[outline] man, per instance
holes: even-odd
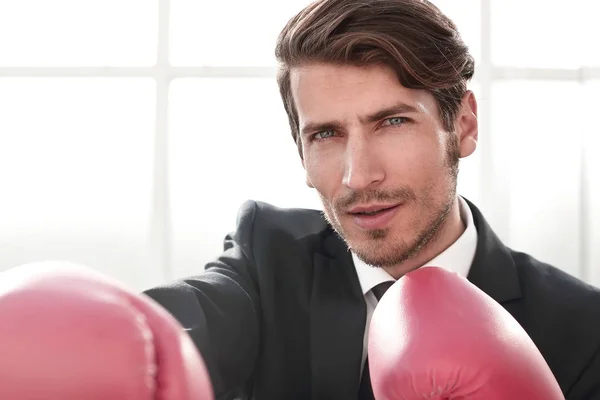
[[[289,22],[278,39],[276,54],[280,64],[278,82],[292,132],[306,173],[306,183],[320,194],[325,212],[280,209],[261,202],[248,202],[240,209],[237,230],[226,238],[224,253],[199,275],[145,292],[172,313],[190,334],[205,359],[218,398],[295,399],[355,399],[368,397],[364,392],[367,328],[377,300],[373,289],[425,265],[435,265],[461,274],[503,306],[525,329],[547,362],[567,399],[600,399],[600,291],[530,256],[510,250],[501,243],[476,207],[456,194],[459,159],[474,153],[478,139],[477,106],[474,94],[465,87],[474,74],[474,62],[452,22],[430,3],[416,0],[321,0],[307,7]]]

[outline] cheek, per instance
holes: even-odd
[[[404,181],[405,184],[413,184],[418,186],[425,180],[430,180],[433,173],[442,166],[444,161],[443,154],[440,150],[443,146],[433,135],[427,135],[421,132],[407,137],[392,137],[391,140],[381,142],[378,151],[378,153],[388,166],[386,175],[394,181]]]
[[[305,154],[304,161],[304,167],[306,172],[307,178],[315,189],[323,196],[329,200],[342,182],[343,170],[343,165],[340,161],[340,155],[333,151],[310,151]]]

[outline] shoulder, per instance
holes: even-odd
[[[323,251],[327,237],[335,236],[332,229],[320,211],[311,209],[295,208],[283,208],[264,202],[249,200],[242,204],[238,212],[236,230],[228,236],[255,256],[261,254],[270,259],[274,260],[283,257],[287,259],[293,255],[306,254]]]
[[[318,234],[329,229],[329,225],[320,211],[312,209],[296,208],[281,208],[265,202],[251,200],[247,200],[241,206],[238,212],[237,221],[237,230],[250,230],[257,233],[263,234],[271,232],[288,235],[296,239],[300,239],[307,236]]]
[[[303,298],[311,291],[315,255],[325,253],[330,248],[331,238],[337,238],[334,232],[320,212],[316,210],[296,208],[281,208],[264,202],[254,201],[246,201],[239,209],[237,227],[225,243],[239,249],[249,274],[259,289],[263,302],[279,301],[287,296],[292,296],[294,302],[298,300],[298,293],[305,293],[299,298]],[[339,246],[338,256],[346,248]],[[276,292],[279,297],[272,297]],[[335,243],[341,242],[335,239]]]
[[[596,313],[600,318],[600,289],[589,284],[556,267],[538,260],[528,254],[524,253],[511,251],[512,256],[518,271],[522,291],[525,297],[539,297],[543,298],[553,305],[558,305],[562,308],[573,308],[584,305],[583,309],[579,308],[578,311]]]
[[[600,289],[588,284],[556,267],[540,261],[525,253],[511,252],[518,272],[522,299],[512,310],[516,312],[515,316],[523,326],[543,353],[551,367],[561,382],[561,386],[568,382],[574,382],[577,377],[591,362],[591,358],[600,351]]]

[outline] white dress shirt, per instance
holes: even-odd
[[[461,219],[464,223],[466,228],[462,235],[449,247],[434,259],[424,264],[444,268],[459,273],[461,276],[466,277],[470,269],[475,254],[477,242],[477,231],[473,221],[472,213],[467,203],[462,197],[458,196]],[[366,329],[364,335],[362,361],[363,367],[367,356],[368,330],[372,315],[377,304],[377,300],[371,290],[373,288],[379,284],[388,281],[394,281],[394,278],[383,269],[368,265],[361,260],[353,253],[352,254],[354,263],[366,303],[367,309]]]

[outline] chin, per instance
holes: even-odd
[[[389,232],[381,230],[376,231],[362,232],[356,233],[351,237],[344,237],[345,241],[353,252],[362,260],[368,264],[375,266],[383,266],[387,265],[390,259],[396,259],[401,246],[394,245],[395,241],[390,237]]]
[[[370,246],[361,246],[353,249],[354,253],[364,262],[370,265],[380,267],[390,267],[395,266],[402,262],[406,257],[400,255],[406,252],[401,250],[399,254],[398,249],[392,249],[388,246],[375,248]]]
[[[429,240],[416,232],[393,232],[391,228],[385,230],[381,230],[354,232],[352,237],[346,240],[350,247],[357,256],[367,264],[387,268],[396,267],[417,256],[422,250]]]

